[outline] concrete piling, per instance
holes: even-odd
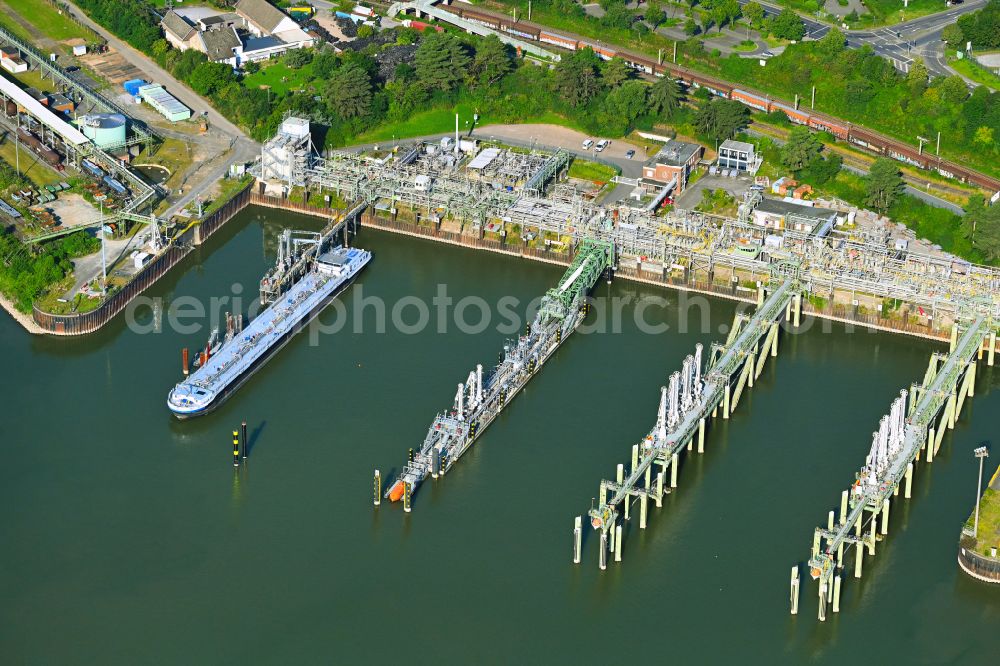
[[[676,488],[678,484],[677,482],[678,474],[678,466],[679,458],[676,452],[672,454],[670,466],[671,472],[671,488]]]
[[[890,501],[887,497],[883,502],[883,506],[881,514],[881,532],[884,536],[888,534],[889,515],[890,507]]]
[[[987,365],[992,367],[994,363],[996,344],[996,331],[991,331],[989,338],[989,344],[987,356]]]
[[[828,514],[828,530],[833,531],[835,524],[835,512],[831,509]]]
[[[869,555],[874,556],[875,554],[875,548],[878,524],[878,516],[877,512],[873,512],[872,516],[870,533],[868,542],[869,550]]]
[[[377,508],[380,504],[382,495],[381,488],[381,477],[379,468],[374,470],[373,489],[373,503]]]
[[[723,405],[723,419],[729,419],[730,413],[731,385],[727,383],[725,387]]]
[[[599,552],[599,568],[602,570],[606,570],[607,564],[608,537],[606,531],[602,530],[600,540],[601,540]]]
[[[912,495],[912,485],[913,463],[909,462],[905,474],[905,483],[904,498],[910,499]]]
[[[662,503],[664,480],[664,472],[661,468],[661,471],[657,475],[656,486],[656,503],[657,507],[661,507]]]
[[[698,453],[704,453],[705,437],[705,418],[703,417],[699,419],[698,436]]]
[[[574,526],[573,535],[574,539],[573,552],[573,560],[574,564],[578,564],[581,562],[582,542],[582,516],[577,516],[574,521]]]
[[[771,348],[771,356],[776,357],[778,353],[778,331],[779,327],[777,322],[772,324],[773,336],[773,340]]]
[[[958,339],[958,324],[953,324],[951,330],[951,334],[949,351],[954,352],[956,348]]]
[[[793,316],[793,326],[797,328],[800,326],[801,321],[802,299],[802,294],[796,294],[793,300],[794,305]]]
[[[969,375],[967,397],[974,397],[975,384],[977,371],[977,361],[972,361],[969,365],[969,369],[968,371]]]
[[[616,480],[618,484],[622,484],[624,480],[624,464],[618,464],[616,470]]]
[[[827,591],[828,584],[825,580],[821,580],[819,588],[818,620],[825,623],[826,617]]]
[[[856,579],[860,579],[862,575],[863,559],[864,551],[863,544],[859,543],[855,543],[855,571],[854,575]]]
[[[646,493],[642,493],[640,496],[640,518],[639,525],[640,529],[645,529],[647,521],[647,508],[648,498]]]
[[[639,454],[639,444],[634,444],[632,448],[632,454],[631,473],[634,474],[638,466]]]
[[[615,562],[621,562],[622,556],[622,525],[617,525],[615,529]]]
[[[839,574],[834,576],[833,591],[833,605],[832,609],[833,613],[839,613],[840,609],[841,578]]]
[[[798,613],[799,590],[800,584],[800,572],[798,566],[793,566],[791,571],[790,592],[790,615],[797,615]]]
[[[927,448],[926,463],[932,463],[933,461],[934,453],[936,445],[936,435],[935,428],[931,427],[929,430],[929,437],[927,443]]]
[[[839,521],[840,524],[846,524],[848,506],[849,492],[847,489],[842,492],[841,499]]]

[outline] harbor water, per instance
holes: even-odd
[[[477,362],[491,368],[507,335],[494,328],[466,334],[455,327],[377,331],[378,306],[352,311],[352,291],[393,304],[414,296],[429,304],[443,284],[454,302],[476,295],[491,303],[510,295],[525,304],[555,284],[563,268],[364,229],[354,241],[375,256],[349,292],[318,318],[328,326],[346,316],[340,332],[297,337],[214,414],[186,422],[173,421],[165,405],[167,392],[181,377],[181,349],[202,347],[211,330],[179,331],[168,325],[170,304],[239,294],[248,305],[274,256],[274,239],[282,227],[319,229],[321,221],[263,209],[247,209],[147,293],[160,306],[137,308],[131,328],[121,316],[96,335],[70,340],[30,337],[6,315],[0,316],[0,344],[5,351],[3,415],[0,425],[0,664],[58,664],[613,663],[635,660],[762,664],[991,663],[1000,651],[1000,591],[965,577],[955,564],[958,534],[973,505],[978,467],[971,453],[983,440],[997,441],[1000,368],[981,368],[976,393],[932,464],[918,464],[912,500],[893,502],[889,531],[857,581],[846,572],[840,613],[821,625],[816,619],[816,588],[804,567],[799,616],[789,616],[789,570],[808,557],[813,535],[863,462],[878,422],[900,390],[922,379],[934,342],[834,325],[780,338],[779,355],[742,399],[732,419],[709,427],[705,454],[682,458],[679,485],[640,533],[634,520],[627,529],[622,560],[599,572],[596,533],[586,528],[582,564],[572,565],[572,520],[590,508],[601,478],[609,478],[654,423],[660,387],[696,345],[722,341],[738,304],[713,298],[685,310],[679,293],[623,281],[597,283],[594,312],[447,475],[420,487],[409,515],[396,503],[372,507],[372,472],[377,466],[387,482]],[[246,419],[251,437],[247,465],[234,473],[231,431]],[[666,306],[642,306],[643,321],[670,327],[657,335],[639,331],[635,304],[666,298]],[[620,330],[600,316],[599,302],[620,302]]]

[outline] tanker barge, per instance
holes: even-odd
[[[337,248],[318,256],[310,269],[286,292],[215,353],[204,361],[199,369],[174,387],[168,395],[167,406],[178,419],[185,419],[206,414],[218,407],[336,297],[341,290],[347,287],[372,258],[371,252],[355,248]]]

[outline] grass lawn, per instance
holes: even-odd
[[[592,181],[596,183],[608,183],[619,171],[613,167],[607,165],[578,158],[574,158],[571,164],[568,174],[570,178],[575,178]]]
[[[5,4],[43,33],[58,41],[79,38],[90,40],[94,35],[45,0],[4,0]]]
[[[434,108],[417,113],[402,121],[384,125],[349,140],[349,144],[378,142],[409,138],[455,131],[455,114],[458,113],[460,122],[460,131],[464,134],[470,129],[466,122],[471,122],[475,110],[472,104],[460,103],[456,105]],[[520,123],[548,123],[580,129],[564,118],[553,113],[545,113],[538,117],[526,117],[519,120]],[[478,126],[493,124],[499,121],[486,114],[480,114]]]
[[[244,83],[247,88],[257,88],[263,85],[269,86],[274,94],[283,94],[290,90],[303,88],[313,78],[311,64],[295,69],[287,67],[283,61],[278,61],[272,64],[264,66],[257,72],[244,78]]]
[[[994,90],[1000,90],[1000,77],[969,59],[949,59],[949,65],[958,72],[964,76],[976,82],[986,86]]]
[[[975,549],[978,553],[989,556],[991,548],[1000,548],[1000,491],[989,489],[988,468],[984,468],[983,484],[984,488],[979,507],[979,520],[977,538]],[[971,530],[974,520],[974,510],[966,524]]]

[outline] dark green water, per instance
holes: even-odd
[[[386,663],[617,663],[637,659],[694,663],[991,663],[1000,651],[1000,592],[965,578],[955,564],[957,534],[973,503],[976,467],[971,449],[995,435],[999,374],[981,371],[977,394],[932,466],[919,466],[913,500],[893,505],[889,537],[866,562],[863,580],[846,579],[841,614],[821,626],[815,619],[815,584],[805,580],[799,617],[788,616],[789,568],[808,555],[813,528],[824,521],[868,451],[872,431],[899,389],[922,376],[933,344],[896,336],[835,330],[782,337],[781,351],[728,423],[709,430],[706,455],[683,462],[679,488],[651,517],[648,530],[627,534],[623,562],[599,573],[595,538],[585,541],[583,565],[571,565],[571,524],[654,420],[659,387],[699,340],[707,345],[731,319],[735,304],[712,300],[711,331],[642,335],[626,307],[622,334],[575,334],[446,478],[422,487],[408,516],[396,505],[371,506],[371,472],[398,467],[476,361],[492,366],[504,335],[339,333],[311,346],[300,336],[217,413],[185,424],[170,420],[165,395],[179,376],[180,347],[202,345],[207,333],[135,335],[120,319],[99,335],[81,340],[32,339],[6,316],[0,317],[6,371],[0,438],[0,664]],[[376,256],[355,287],[390,301],[413,294],[430,299],[441,282],[451,294],[532,299],[554,283],[562,269],[364,230],[358,241]],[[247,213],[148,295],[170,299],[227,295],[234,280],[250,295],[271,259],[258,213]],[[234,478],[229,431],[245,417],[254,435],[248,470]],[[672,305],[658,315],[677,326],[677,294],[618,281],[597,293],[667,296]],[[267,212],[269,238],[285,222],[315,227],[315,222]]]

